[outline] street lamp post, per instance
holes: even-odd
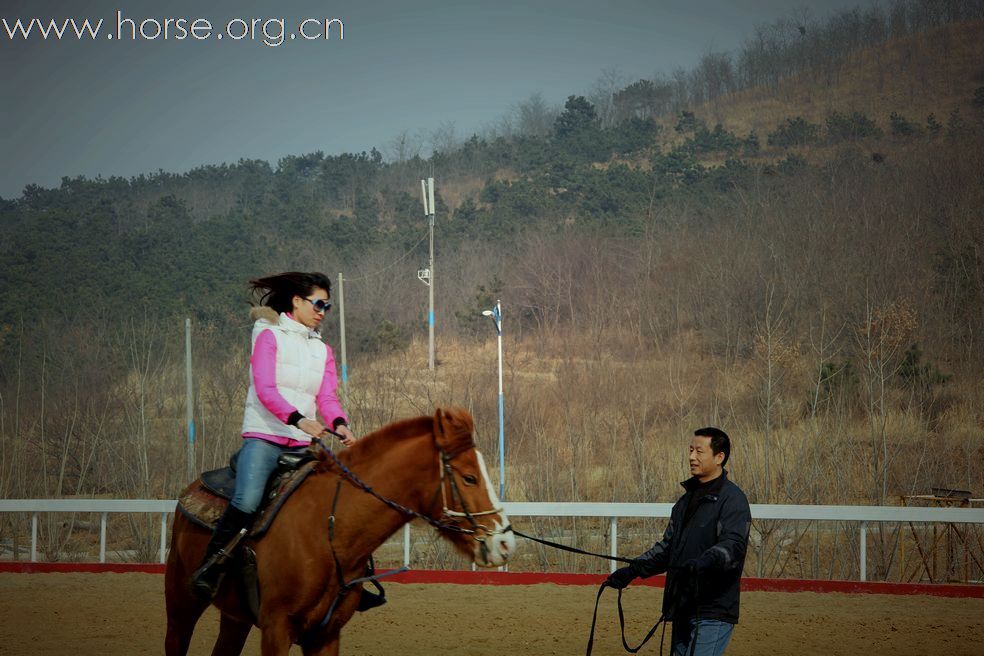
[[[428,350],[428,368],[432,371],[435,367],[435,323],[434,300],[434,238],[435,216],[434,185],[434,178],[430,177],[426,181],[421,178],[422,199],[429,226],[429,268],[423,271],[418,271],[418,278],[428,286],[429,303],[428,324],[429,345]]]
[[[497,300],[494,309],[486,310],[481,314],[492,318],[497,334],[498,358],[498,410],[499,432],[499,462],[500,476],[499,495],[500,499],[505,499],[505,454],[504,431],[504,406],[503,383],[503,365],[502,330],[501,301]]]

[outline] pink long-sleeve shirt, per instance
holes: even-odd
[[[254,388],[261,403],[275,416],[286,424],[289,418],[297,409],[282,396],[277,387],[276,373],[277,365],[277,345],[276,338],[271,330],[264,330],[256,339],[250,361]],[[322,419],[334,429],[340,423],[348,423],[348,419],[342,409],[337,394],[337,373],[332,351],[328,347],[323,378],[316,399],[316,404]],[[263,439],[287,447],[307,446],[307,442],[302,442],[289,437],[251,432],[246,432],[243,436]]]

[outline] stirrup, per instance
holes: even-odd
[[[221,551],[213,555],[197,570],[193,574],[191,580],[191,586],[195,595],[203,600],[210,601],[215,597],[224,579],[226,572],[226,565],[228,557]]]
[[[203,564],[193,573],[191,580],[192,588],[195,594],[204,600],[211,600],[216,594],[224,578],[228,561],[240,542],[244,539],[248,529],[243,528],[224,546],[207,558]]]

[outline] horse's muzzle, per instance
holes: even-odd
[[[494,529],[476,536],[476,544],[474,550],[474,563],[481,567],[499,567],[505,565],[516,549],[516,540],[510,525],[502,528],[497,521]]]

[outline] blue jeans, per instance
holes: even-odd
[[[252,438],[245,438],[244,443],[237,456],[236,467],[235,493],[230,503],[237,509],[245,513],[254,513],[260,505],[268,479],[277,466],[277,461],[280,454],[287,449],[262,439]]]
[[[730,641],[734,625],[723,621],[708,619],[697,620],[691,617],[690,619],[673,620],[671,639],[671,656],[721,656]],[[697,634],[696,646],[692,645],[695,629]]]

